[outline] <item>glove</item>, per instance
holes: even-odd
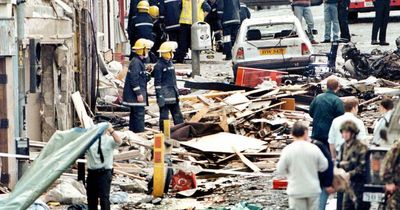
[[[165,105],[165,98],[163,96],[159,95],[158,97],[157,95],[157,103],[159,107],[164,107]]]

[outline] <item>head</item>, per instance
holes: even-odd
[[[355,114],[359,113],[358,112],[358,107],[359,103],[358,99],[354,98],[355,99],[349,99],[344,102],[344,106],[345,112],[349,112]]]
[[[394,104],[392,99],[388,98],[384,98],[380,103],[379,110],[381,113],[385,113],[392,110],[394,108]]]
[[[329,79],[327,82],[327,86],[328,90],[335,92],[337,92],[339,89],[339,83],[337,79],[333,78]]]
[[[300,121],[297,121],[293,126],[291,132],[292,135],[295,140],[308,140],[309,135],[308,131],[308,127],[307,126],[304,122]]]
[[[146,58],[148,57],[148,53],[151,48],[153,44],[153,42],[149,40],[145,39],[140,39],[136,41],[134,46],[132,48],[138,56],[142,58]]]
[[[150,16],[155,20],[159,18],[159,8],[156,6],[150,6],[149,11]]]
[[[137,9],[139,13],[147,13],[149,12],[149,8],[150,6],[148,1],[147,0],[143,0],[139,2],[137,6]]]
[[[159,52],[161,57],[166,60],[170,60],[174,57],[174,53],[177,47],[177,43],[175,42],[169,41],[162,43],[158,51]]]
[[[340,129],[340,131],[345,142],[349,142],[356,139],[356,137],[359,132],[359,130],[354,122],[350,121],[347,121],[343,123]]]

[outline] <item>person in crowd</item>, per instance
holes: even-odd
[[[330,150],[333,160],[336,161],[337,156],[344,141],[341,134],[340,129],[342,124],[347,121],[351,121],[355,123],[359,131],[360,131],[357,136],[357,139],[362,140],[366,140],[368,133],[363,121],[357,117],[359,103],[358,99],[354,98],[355,99],[349,99],[344,102],[344,107],[345,113],[342,115],[334,119],[330,128],[329,132],[328,143],[329,141]]]
[[[335,93],[340,89],[338,79],[332,78],[327,81],[327,92],[319,95],[313,100],[310,106],[310,115],[313,119],[313,123],[312,138],[318,140],[322,142],[329,148],[328,138],[330,129],[332,122],[335,118],[344,114],[344,106],[342,101]]]
[[[156,90],[157,102],[160,110],[160,114],[159,121],[160,130],[163,131],[163,121],[169,119],[169,113],[170,111],[175,125],[183,123],[184,119],[180,109],[179,102],[179,93],[177,85],[176,78],[175,69],[172,60],[174,52],[177,46],[176,42],[164,42],[160,47],[158,51],[161,57],[154,67],[154,85]]]
[[[342,209],[347,210],[368,210],[370,207],[370,203],[363,201],[363,188],[367,181],[366,173],[367,171],[366,157],[368,150],[367,146],[357,139],[357,137],[359,130],[354,122],[350,121],[345,121],[341,127],[342,137],[345,141],[341,148],[339,161],[337,167],[345,170],[347,174],[348,180],[350,180],[350,187],[352,192],[354,192],[355,197],[353,197],[353,193],[345,192],[343,199]]]
[[[149,13],[149,10],[150,6],[148,1],[142,0],[137,5],[137,13],[129,23],[128,26],[128,33],[131,45],[132,46],[137,40],[141,39],[141,38],[150,40],[154,42],[155,38],[154,34],[153,33],[153,20]],[[134,56],[131,52],[130,60]]]
[[[180,25],[179,21],[182,10],[182,0],[163,0],[164,8],[164,14],[161,15],[165,17],[164,18],[165,30],[168,35],[168,37],[169,41],[173,41],[178,42],[180,35]]]
[[[393,114],[394,103],[392,99],[388,98],[384,98],[380,103],[379,108],[379,110],[382,115],[382,117],[380,118],[375,122],[373,134],[374,134],[374,137],[372,141],[373,144],[377,145],[391,147],[390,142],[381,139],[381,135],[380,134],[382,130],[389,127],[389,124]]]
[[[223,29],[223,41],[225,58],[224,60],[231,60],[232,58],[232,48],[236,39],[237,35],[240,25],[240,1],[238,0],[218,0],[217,5],[217,11],[219,18],[221,21]]]
[[[191,45],[191,27],[193,23],[192,22],[192,4],[191,0],[182,0],[182,9],[179,22],[180,24],[180,33],[178,43],[178,48],[176,54],[175,59],[177,63],[183,63],[186,56]],[[197,13],[198,21],[204,21],[205,17],[211,10],[211,8],[209,4],[204,0],[197,0],[197,6],[198,4]]]
[[[245,3],[240,2],[240,23],[241,23],[246,19],[250,19],[251,17],[251,13],[249,9]]]
[[[339,39],[339,35],[340,27],[338,17],[338,0],[324,0],[324,14],[325,28],[325,32],[324,39],[322,43],[329,43],[332,41],[338,41]]]
[[[349,28],[348,21],[349,10],[350,0],[339,0],[338,7],[338,17],[340,28],[340,36],[344,41],[345,42],[350,42],[351,40],[351,36]]]
[[[397,141],[387,153],[383,161],[383,166],[380,173],[382,181],[385,185],[385,190],[390,196],[387,201],[387,205],[386,210],[396,210],[400,209],[400,141]]]
[[[216,46],[216,50],[217,52],[221,52],[223,51],[222,38],[222,26],[221,21],[218,16],[217,9],[217,2],[220,0],[207,0],[208,4],[210,5],[211,9],[210,13],[205,17],[205,22],[206,22],[210,25],[211,33],[211,37],[213,37],[212,42],[213,47],[214,45]]]
[[[88,149],[87,154],[88,173],[87,180],[87,192],[88,210],[97,210],[99,201],[100,199],[100,205],[102,210],[110,210],[110,199],[109,201],[110,193],[112,176],[113,162],[113,151],[123,142],[119,136],[112,127],[111,123],[103,136],[102,136]]]
[[[307,31],[308,36],[312,44],[318,44],[317,40],[316,42],[313,33],[315,26],[313,17],[312,12],[310,8],[311,4],[311,1],[309,0],[292,0],[292,8],[295,16],[298,18],[301,23],[303,18],[304,18],[307,25],[308,30]]]
[[[377,45],[388,46],[389,44],[386,40],[386,35],[390,14],[390,5],[391,1],[389,0],[375,0],[374,2],[373,0],[375,11],[375,18],[373,24],[371,42],[372,45]],[[378,31],[379,33],[379,43],[378,40]]]
[[[289,208],[295,210],[318,209],[319,203],[319,198],[321,191],[320,184],[318,176],[318,172],[322,172],[328,169],[328,161],[318,147],[310,142],[308,132],[308,127],[304,123],[299,121],[294,124],[291,133],[294,139],[294,141],[283,149],[277,166],[277,175],[287,176],[288,182],[287,193],[289,197]]]
[[[150,63],[154,63],[158,61],[157,51],[163,42],[166,41],[166,36],[164,35],[164,31],[161,20],[159,14],[159,8],[156,6],[150,6],[149,11],[149,13],[153,19],[153,36],[155,37],[154,41],[154,45],[151,49],[151,52],[149,56],[150,58]]]
[[[130,113],[129,130],[136,133],[140,132],[144,132],[145,122],[144,115],[145,117],[145,107],[147,104],[147,90],[148,74],[146,70],[145,64],[145,60],[148,56],[149,51],[153,45],[152,41],[144,39],[139,39],[132,48],[133,50],[133,54],[125,80],[125,83],[123,91],[123,105],[130,107]]]

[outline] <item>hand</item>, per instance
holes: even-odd
[[[389,184],[386,184],[385,187],[386,191],[390,193],[393,193],[396,189],[397,188],[395,184],[393,183]]]
[[[145,100],[144,99],[143,95],[138,95],[137,97],[137,101],[140,103],[141,103]]]
[[[331,185],[330,187],[326,187],[325,190],[328,194],[332,194],[336,192],[336,191]]]
[[[160,96],[158,97],[157,98],[157,103],[159,106],[160,107],[164,107],[165,105],[165,101],[164,97]]]
[[[152,72],[153,70],[153,66],[151,65],[147,65],[146,68],[147,73],[148,72]]]
[[[114,131],[113,127],[111,123],[108,123],[109,127],[107,128],[107,132],[110,133],[112,133]]]

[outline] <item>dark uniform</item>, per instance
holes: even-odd
[[[217,8],[220,20],[221,20],[223,28],[224,44],[224,54],[226,55],[226,59],[232,59],[232,54],[231,50],[236,38],[240,25],[240,1],[238,0],[219,0],[217,3]]]
[[[350,0],[339,0],[338,7],[338,16],[341,34],[340,35],[341,38],[346,39],[349,41],[351,41],[351,37],[348,24],[348,18],[349,10]]]
[[[218,16],[217,9],[217,2],[220,0],[209,0],[207,1],[211,8],[211,10],[209,14],[205,17],[205,22],[207,22],[210,26],[211,31],[211,35],[213,38],[213,43],[212,43],[214,46],[214,41],[220,45],[222,45],[222,26],[221,21]],[[221,49],[223,49],[221,47],[217,47],[217,51],[219,51],[218,48]]]
[[[158,58],[158,55],[157,50],[163,42],[167,41],[166,38],[162,24],[162,20],[160,19],[158,19],[153,22],[153,36],[155,37],[154,42],[154,44],[151,50],[151,52],[149,56],[150,58],[150,62],[153,63],[157,62]]]
[[[184,121],[179,105],[179,94],[177,86],[175,71],[174,65],[173,65],[172,61],[165,60],[164,58],[160,58],[156,65],[154,67],[155,86],[156,90],[157,100],[160,110],[160,118],[159,123],[161,132],[163,129],[163,121],[169,118],[169,111],[170,111],[175,125],[183,123]]]
[[[165,16],[164,17],[165,30],[169,37],[169,41],[173,41],[178,42],[179,36],[179,32],[180,26],[179,22],[182,6],[182,0],[164,0],[163,5],[164,8],[162,12],[160,9],[160,12],[161,16]]]
[[[249,9],[246,4],[242,3],[240,3],[240,22],[242,23],[245,19],[249,19],[251,18],[251,14]]]
[[[368,148],[365,144],[355,139],[348,143],[344,143],[341,148],[341,154],[339,160],[338,168],[344,169],[350,176],[350,186],[356,197],[356,202],[354,203],[350,195],[347,193],[344,194],[343,205],[342,209],[347,210],[368,210],[370,207],[370,203],[364,202],[362,201],[364,184],[365,185],[367,181],[366,173],[367,171],[366,159],[366,155],[368,151]]]
[[[130,7],[128,17],[128,25],[127,27],[128,37],[130,41],[131,46],[133,46],[135,42],[133,42],[134,40],[133,28],[132,28],[134,24],[133,25],[133,21],[137,14],[138,13],[137,6],[140,1],[141,0],[131,0],[130,5]]]
[[[141,38],[147,39],[152,41],[154,42],[155,41],[155,37],[153,33],[153,20],[151,16],[147,13],[143,12],[139,12],[133,19],[131,22],[131,26],[130,24],[128,30],[130,34],[130,36],[131,46],[133,46],[136,41]],[[132,36],[133,39],[131,39]]]
[[[390,0],[375,0],[374,3],[375,11],[376,13],[375,18],[373,23],[372,36],[372,40],[375,41],[377,40],[378,32],[379,30],[379,39],[380,43],[385,43],[386,41],[386,36],[387,26],[389,21],[390,11]]]
[[[381,176],[383,183],[388,184],[395,184],[397,188],[396,190],[387,201],[387,210],[396,210],[400,209],[400,154],[400,142],[396,142],[388,152],[385,157],[383,163],[382,171],[381,172]]]
[[[144,61],[135,53],[133,53],[133,57],[129,66],[129,69],[125,80],[125,84],[123,92],[123,105],[128,106],[131,108],[130,116],[129,129],[134,132],[144,132],[144,126],[145,107],[147,104],[147,86],[148,78],[144,63]],[[137,96],[143,95],[144,101],[138,103]]]

